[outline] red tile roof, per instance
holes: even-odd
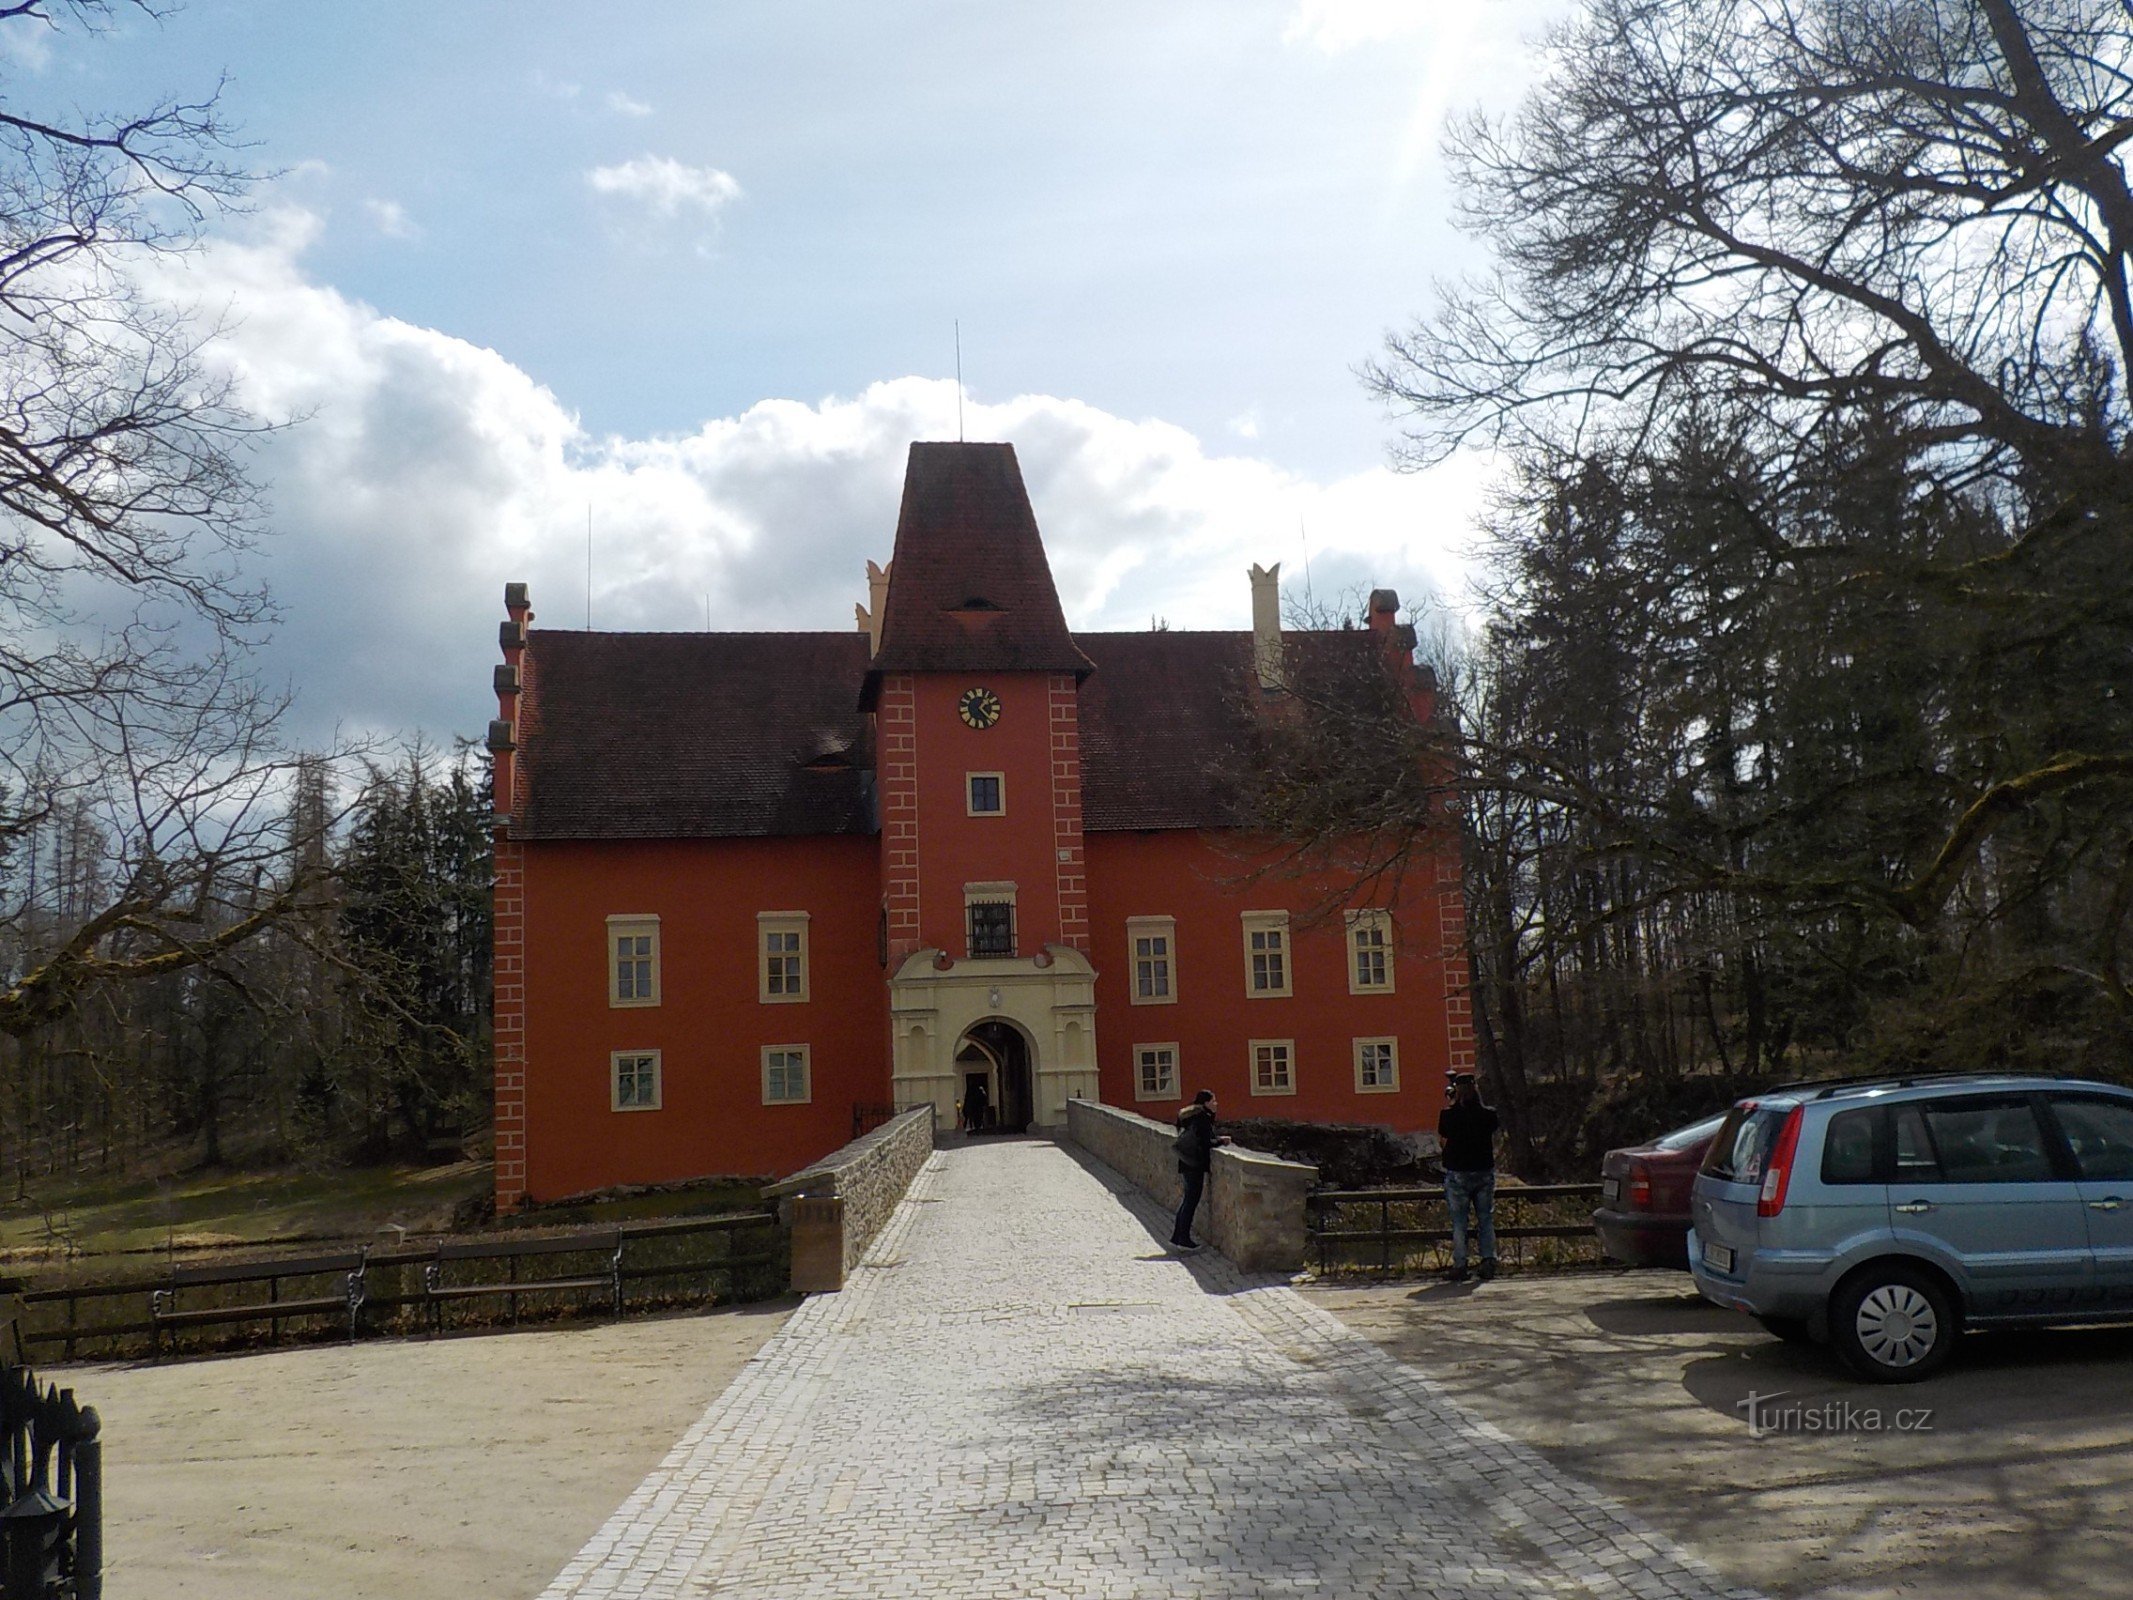
[[[531,839],[873,834],[873,750],[857,694],[867,668],[865,635],[856,633],[630,634],[535,630],[530,639],[537,713],[521,732],[529,806],[516,834]],[[1245,769],[1252,758],[1252,646],[1249,632],[1142,631],[1073,635],[1093,671],[1080,690],[1084,828],[1093,832],[1247,826]],[[1375,634],[1353,630],[1284,635],[1290,653],[1378,649]]]
[[[872,833],[872,755],[868,719],[856,707],[867,664],[867,637],[860,633],[607,633],[538,629],[529,634],[536,712],[521,736],[528,801],[514,835],[528,839],[726,837]]]
[[[1013,446],[993,443],[913,443],[910,450],[874,674],[908,671],[1089,671],[1089,664],[1067,627]],[[870,706],[876,677],[869,678],[866,700]]]

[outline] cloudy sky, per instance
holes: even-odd
[[[964,435],[1015,443],[1074,626],[1245,626],[1248,564],[1280,560],[1291,592],[1390,583],[1412,602],[1462,589],[1486,464],[1459,460],[1416,478],[1385,466],[1394,427],[1360,388],[1354,368],[1474,257],[1456,232],[1437,146],[1447,110],[1512,104],[1535,68],[1530,41],[1563,0],[1090,0],[1067,6],[817,0],[600,6],[379,0],[361,6],[191,0],[160,24],[131,19],[107,38],[18,41],[1,67],[16,93],[101,110],[206,88],[226,72],[225,104],[267,180],[250,215],[218,221],[206,251],[159,287],[228,322],[218,350],[260,416],[299,418],[258,450],[278,532],[262,558],[286,621],[263,665],[297,686],[305,725],[453,734],[482,728],[503,582],[527,579],[544,626],[585,625],[587,511],[593,534],[592,623],[613,628],[848,628],[868,557],[887,559],[907,443],[957,435],[955,325],[961,321]]]

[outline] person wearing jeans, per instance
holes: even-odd
[[[1500,1123],[1496,1111],[1482,1102],[1474,1074],[1466,1072],[1451,1075],[1450,1102],[1440,1115],[1438,1130],[1442,1148],[1445,1199],[1451,1218],[1453,1253],[1450,1281],[1461,1282],[1468,1277],[1470,1208],[1479,1236],[1479,1278],[1485,1282],[1494,1277],[1497,1265],[1493,1209],[1495,1174],[1494,1140]]]

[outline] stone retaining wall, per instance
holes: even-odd
[[[765,1191],[765,1198],[779,1201],[781,1215],[793,1229],[793,1288],[804,1292],[837,1289],[884,1226],[934,1147],[935,1110],[928,1105],[909,1110]],[[814,1237],[830,1228],[836,1232],[828,1237]]]
[[[1307,1249],[1306,1198],[1318,1181],[1317,1167],[1233,1146],[1216,1149],[1199,1225],[1203,1237],[1239,1267],[1249,1271],[1298,1271],[1305,1265]],[[1072,1099],[1068,1104],[1067,1139],[1107,1165],[1164,1206],[1175,1207],[1181,1195],[1173,1127],[1118,1108]]]

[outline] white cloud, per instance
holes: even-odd
[[[635,98],[622,91],[611,91],[606,97],[608,107],[618,114],[634,118],[650,117],[656,109],[650,104]]]
[[[675,437],[593,437],[562,400],[495,352],[388,316],[311,279],[301,257],[320,227],[313,213],[291,208],[265,214],[249,242],[223,241],[191,264],[152,264],[157,291],[229,313],[230,333],[212,349],[259,414],[304,419],[259,441],[256,466],[272,497],[276,531],[259,558],[286,614],[262,667],[298,688],[304,727],[473,733],[485,725],[502,584],[526,579],[545,626],[579,627],[584,621],[586,508],[594,510],[593,622],[603,628],[680,629],[715,628],[845,629],[864,590],[864,561],[889,558],[908,443],[957,436],[954,382],[905,376],[817,402],[771,398]],[[1321,602],[1373,584],[1397,587],[1411,604],[1464,589],[1469,511],[1480,503],[1478,468],[1462,462],[1419,477],[1376,469],[1322,482],[1247,456],[1218,454],[1177,425],[1118,417],[1071,398],[1027,394],[993,403],[965,398],[966,435],[1015,443],[1070,623],[1081,629],[1141,629],[1157,614],[1179,628],[1248,626],[1248,565],[1281,560],[1293,594],[1309,574]]]
[[[365,201],[364,205],[379,233],[389,238],[411,239],[419,236],[419,230],[402,204],[396,200],[371,198]]]
[[[586,179],[594,191],[639,200],[661,217],[673,217],[690,208],[713,216],[743,193],[739,184],[730,174],[713,167],[691,167],[674,159],[646,154],[621,164],[592,168]]]

